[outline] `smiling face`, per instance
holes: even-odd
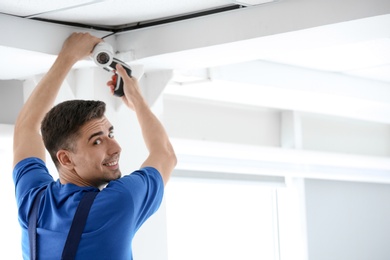
[[[121,177],[121,173],[119,167],[119,160],[121,148],[114,138],[113,126],[110,123],[104,116],[102,118],[90,120],[81,127],[75,144],[76,148],[74,151],[68,151],[68,155],[73,167],[72,172],[76,173],[83,184],[98,187],[100,187],[108,183],[109,181],[117,179]]]

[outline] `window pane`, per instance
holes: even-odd
[[[170,260],[213,260],[217,259],[232,260],[240,259],[253,260],[257,259],[268,260],[276,259],[277,253],[277,239],[275,211],[275,189],[247,182],[204,180],[203,181],[184,178],[172,178],[166,189],[167,215],[168,241],[168,254]]]

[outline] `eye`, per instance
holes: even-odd
[[[98,145],[102,143],[103,142],[99,139],[96,139],[93,143],[93,145]]]
[[[114,138],[114,136],[115,136],[113,131],[111,131],[108,136],[110,138]]]

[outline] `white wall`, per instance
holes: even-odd
[[[306,200],[309,260],[386,260],[390,259],[390,249],[389,245],[390,237],[390,185],[369,183],[345,182],[317,180],[306,180],[305,184]]]
[[[259,108],[248,106],[237,106],[220,102],[203,101],[198,99],[182,98],[175,98],[169,95],[164,98],[164,115],[163,119],[168,132],[172,137],[199,140],[223,142],[241,144],[247,144],[263,146],[280,147],[280,111],[271,109]]]
[[[6,80],[4,81],[0,80],[0,93],[1,91],[0,100],[0,124],[15,124],[16,117],[23,104],[23,87],[22,89],[23,82],[18,80]]]
[[[390,259],[390,249],[388,245],[390,234],[390,184],[384,183],[376,183],[368,177],[367,182],[334,181],[340,176],[328,174],[320,175],[308,166],[303,176],[311,174],[312,178],[306,178],[304,184],[300,188],[305,201],[303,208],[289,209],[296,219],[299,218],[306,223],[295,227],[295,232],[307,229],[307,242],[304,236],[300,237],[301,241],[297,243],[300,254],[304,259],[307,250],[309,260],[380,260]],[[207,140],[231,143],[251,144],[263,147],[276,147],[281,144],[280,137],[282,124],[280,115],[281,111],[256,109],[245,107],[227,107],[222,103],[210,102],[205,104],[195,100],[178,100],[168,96],[164,101],[164,121],[172,137],[188,138],[199,141]],[[375,158],[381,158],[387,162],[390,154],[390,126],[386,124],[317,114],[297,113],[298,120],[294,123],[299,124],[297,133],[302,141],[302,150],[316,154],[321,151],[323,162],[327,161],[326,156],[341,156],[356,155],[359,162]],[[281,259],[291,259],[288,250],[292,250],[286,238],[290,236],[284,232],[281,237],[282,249]],[[356,181],[361,172],[355,171],[359,166],[357,160],[355,165],[351,164],[350,173],[352,177],[355,173]],[[284,222],[287,217],[281,217],[281,230],[286,228]],[[296,174],[292,168],[285,176],[292,176]],[[363,168],[367,175],[370,176],[370,168]],[[321,171],[321,163],[315,168]],[[328,164],[324,171],[331,169]]]
[[[303,113],[301,115],[302,129],[302,140],[304,149],[325,151],[330,152],[335,152],[375,156],[390,156],[390,125],[386,124],[339,117],[334,117],[315,114]]]

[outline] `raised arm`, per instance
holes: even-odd
[[[56,60],[48,72],[39,83],[34,90],[22,108],[19,114],[15,124],[13,148],[14,156],[14,166],[23,159],[29,157],[37,157],[45,161],[45,148],[40,133],[40,124],[45,115],[52,107],[59,90],[66,76],[74,64],[79,60],[89,55],[95,45],[102,40],[89,34],[79,33],[74,33],[66,40]]]
[[[141,167],[150,166],[156,168],[161,174],[165,184],[167,183],[177,161],[175,153],[164,128],[158,119],[151,111],[141,93],[136,79],[128,76],[123,68],[118,64],[117,69],[118,74],[123,78],[125,87],[124,90],[125,95],[122,99],[126,105],[135,111],[141,128],[144,141],[149,152],[149,155],[142,165]]]

